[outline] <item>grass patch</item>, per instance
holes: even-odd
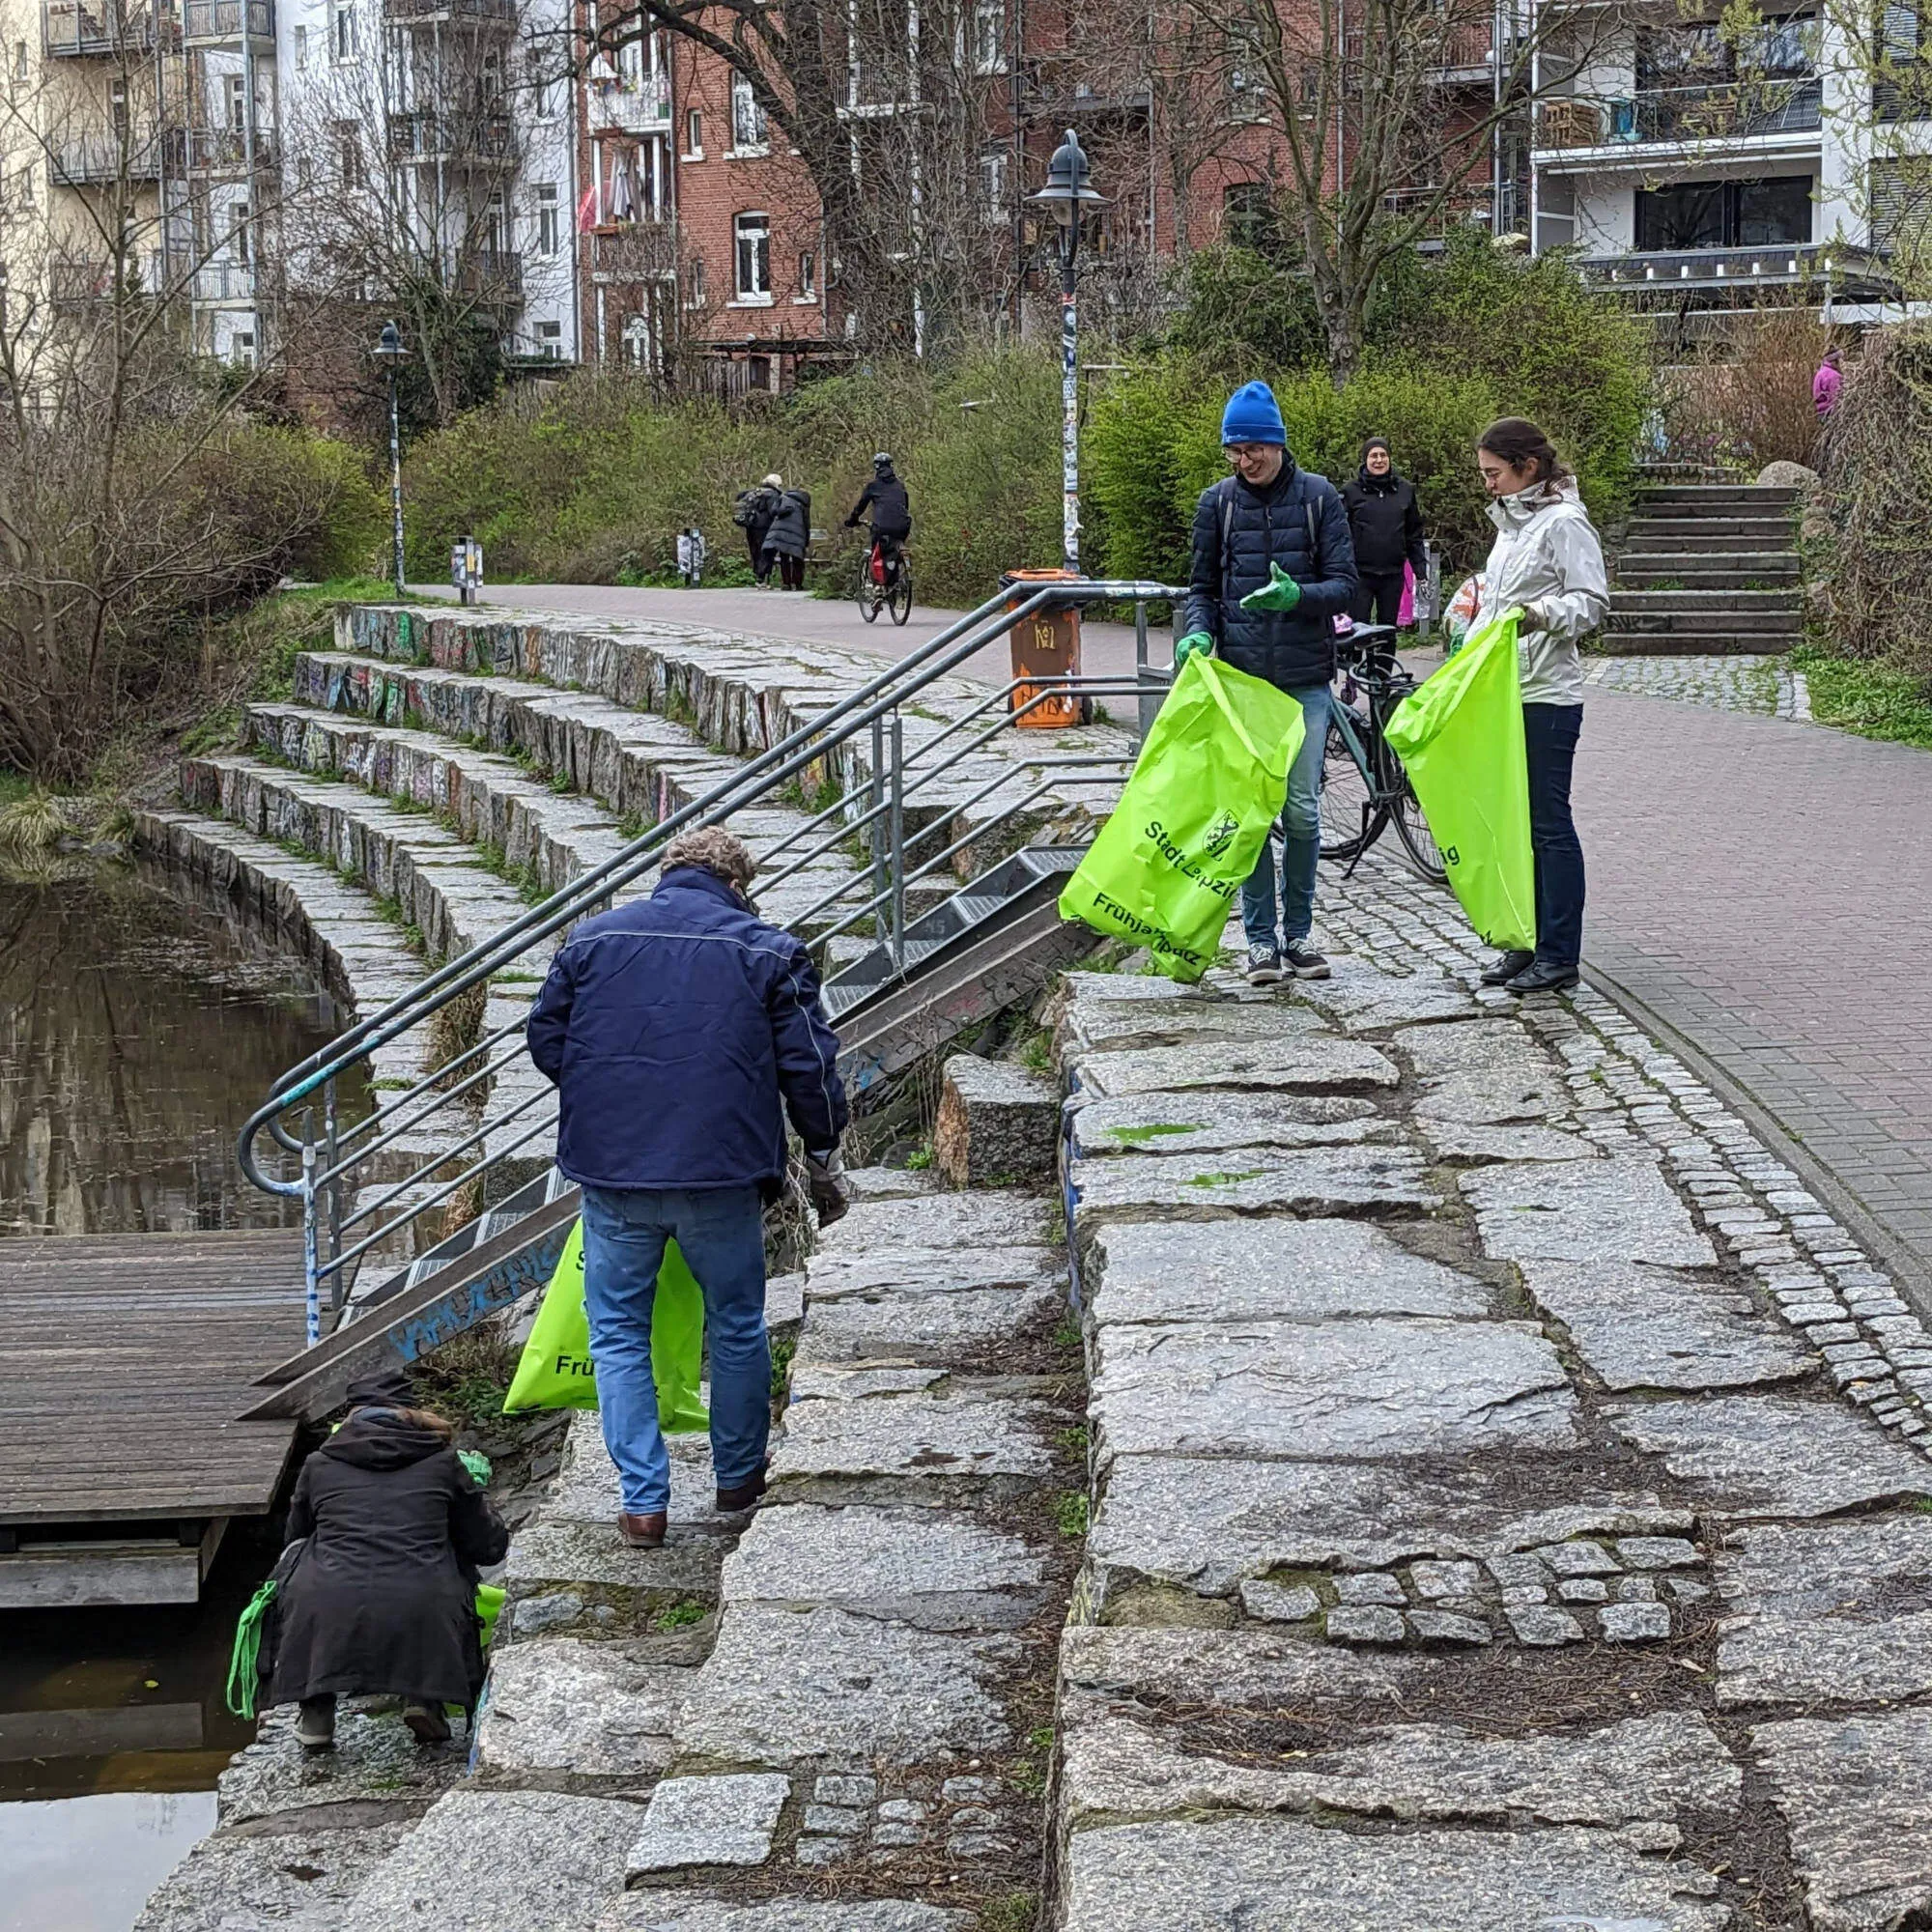
[[[68,812],[58,796],[36,787],[24,787],[0,808],[0,852],[15,858],[37,858],[52,852],[71,828]]]
[[[1190,1133],[1199,1130],[1195,1124],[1166,1123],[1152,1123],[1139,1126],[1115,1127],[1108,1130],[1110,1136],[1128,1146],[1143,1146],[1159,1137]]]
[[[1029,1890],[1017,1890],[987,1899],[980,1905],[978,1918],[978,1932],[1034,1932],[1038,1920],[1039,1894]]]
[[[770,1382],[771,1399],[774,1403],[782,1406],[787,1398],[790,1373],[797,1347],[797,1336],[771,1337],[770,1346],[771,1366]]]
[[[1056,1443],[1064,1453],[1085,1459],[1089,1448],[1089,1432],[1086,1425],[1080,1424],[1061,1430],[1056,1436]]]
[[[1085,1491],[1064,1492],[1057,1500],[1055,1507],[1055,1520],[1061,1534],[1070,1539],[1084,1538],[1088,1532],[1090,1512],[1090,1498]]]
[[[476,1427],[501,1427],[504,1401],[521,1352],[490,1322],[464,1330],[412,1364],[411,1378],[421,1404],[451,1420]]]
[[[1053,1066],[1051,1038],[1043,1030],[1030,1036],[1019,1048],[1017,1057],[1020,1063],[1033,1072],[1042,1075],[1051,1074]]]
[[[654,1628],[663,1633],[690,1627],[702,1621],[708,1613],[708,1607],[701,1603],[692,1600],[684,1600],[667,1606],[654,1614],[652,1621]]]
[[[1236,1172],[1214,1172],[1197,1175],[1189,1179],[1187,1184],[1197,1187],[1209,1188],[1232,1186],[1262,1176],[1266,1170],[1250,1170]]]
[[[1869,738],[1932,750],[1932,691],[1921,677],[1878,664],[1835,658],[1811,646],[1802,646],[1790,654],[1791,668],[1804,672],[1808,682],[1813,720]]]
[[[935,1152],[930,1144],[922,1146],[906,1158],[905,1167],[911,1171],[928,1171],[934,1166]]]

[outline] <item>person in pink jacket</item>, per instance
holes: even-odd
[[[1816,413],[1822,422],[1836,406],[1843,381],[1840,365],[1840,351],[1833,347],[1827,352],[1813,378],[1812,396]]]

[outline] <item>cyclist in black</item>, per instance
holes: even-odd
[[[911,531],[912,523],[906,487],[896,475],[892,455],[882,451],[873,458],[873,478],[866,485],[844,526],[854,529],[869,507],[871,514],[871,534],[879,547],[889,580],[895,579],[900,552]]]

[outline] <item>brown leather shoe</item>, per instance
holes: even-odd
[[[633,1548],[653,1549],[663,1547],[668,1527],[668,1512],[662,1511],[643,1515],[621,1513],[617,1519],[618,1533],[625,1544]]]
[[[763,1466],[747,1482],[730,1488],[719,1487],[715,1493],[715,1505],[718,1513],[731,1513],[742,1512],[755,1507],[765,1493],[768,1464]]]

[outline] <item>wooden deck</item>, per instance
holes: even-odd
[[[259,1395],[252,1378],[300,1347],[303,1338],[300,1242],[294,1229],[254,1232],[0,1240],[0,1548],[20,1542],[23,1556],[56,1525],[128,1524],[130,1537],[167,1535],[194,1548],[192,1527],[270,1510],[295,1443],[295,1424],[235,1420]]]

